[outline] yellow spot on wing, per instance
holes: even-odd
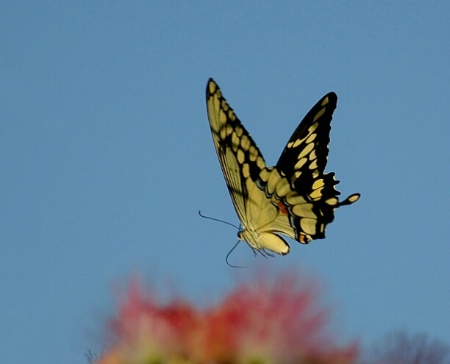
[[[315,123],[311,125],[308,129],[309,134],[310,133],[312,133],[317,129],[318,125],[318,122],[315,122]]]
[[[220,110],[219,116],[219,120],[221,124],[225,124],[227,120],[227,117],[223,110]]]
[[[360,196],[361,195],[355,194],[351,196],[347,199],[352,203],[356,201],[359,200]]]
[[[227,103],[226,104],[225,100],[222,100],[221,105],[222,110],[224,111],[228,111],[229,107]]]
[[[318,165],[317,167],[317,158],[316,160],[312,161],[310,165],[309,164],[309,168],[310,170],[317,169]]]
[[[325,112],[325,108],[322,108],[315,116],[313,120],[314,122],[322,116]]]
[[[335,206],[338,202],[338,199],[334,197],[332,198],[330,198],[325,201],[325,203],[331,206]]]
[[[243,164],[243,163],[245,160],[245,156],[244,152],[240,149],[238,149],[237,152],[237,159],[239,163],[239,164]]]
[[[297,179],[301,176],[302,172],[300,171],[296,171],[294,174],[294,178],[293,176],[292,180],[296,180]]]
[[[263,182],[267,182],[267,181],[269,177],[269,173],[267,169],[262,169],[260,172],[259,176]]]
[[[249,148],[251,143],[250,142],[249,137],[248,139],[247,135],[243,135],[241,139],[241,146],[246,152]]]
[[[298,139],[293,142],[289,143],[288,143],[287,147],[290,148],[294,148],[298,146],[298,144],[299,146],[302,140],[300,139]]]
[[[258,153],[256,149],[252,144],[249,149],[249,157],[250,161],[254,162],[256,159],[258,155]]]
[[[308,144],[303,149],[299,155],[298,158],[299,159],[303,157],[312,151],[314,147],[314,144],[312,143]]]
[[[323,179],[319,179],[315,181],[314,182],[312,186],[313,191],[314,190],[324,186],[324,181]]]
[[[243,164],[242,169],[242,173],[244,177],[245,178],[249,178],[250,176],[250,172],[248,163],[244,163],[246,164]]]
[[[315,235],[316,233],[316,220],[311,218],[304,218],[300,219],[300,226],[301,228],[306,234],[311,235]]]
[[[310,192],[310,197],[315,200],[320,199],[322,197],[322,193],[321,192],[323,188],[321,188],[314,190],[311,194]]]
[[[226,138],[226,130],[227,129],[223,128],[221,130],[220,128],[220,133],[219,137],[221,140],[225,140]]]
[[[317,136],[317,134],[311,134],[306,140],[305,142],[308,143],[312,143],[310,142],[314,141]]]
[[[256,162],[257,166],[261,169],[263,169],[265,167],[265,163],[262,157],[260,156],[258,156]]]
[[[307,162],[307,158],[303,157],[302,159],[301,157],[295,165],[294,168],[296,170],[301,169],[306,162]]]
[[[232,149],[235,151],[236,151],[238,146],[239,146],[239,139],[235,132],[233,132],[231,136]]]
[[[312,210],[313,206],[312,204],[301,204],[293,206],[292,211],[294,214],[302,218],[309,218],[310,221],[312,219],[316,219],[317,217]],[[315,220],[313,220],[313,221],[315,225]],[[307,232],[306,230],[303,231]]]

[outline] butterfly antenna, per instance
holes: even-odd
[[[201,217],[207,219],[222,223],[233,227],[238,230],[240,230],[240,228],[233,224],[226,221],[215,218],[208,216],[202,214],[200,210],[198,212]]]
[[[234,246],[232,248],[227,254],[226,257],[226,261],[227,265],[228,265],[233,268],[245,268],[247,267],[233,265],[229,263],[228,259],[231,253],[233,252],[240,242],[240,240],[238,240]]]

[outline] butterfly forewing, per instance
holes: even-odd
[[[326,166],[328,153],[329,135],[331,127],[332,114],[336,107],[337,97],[335,93],[329,93],[320,100],[316,104],[303,119],[290,138],[277,163],[276,168],[283,172],[290,181],[295,185],[296,189],[305,192],[310,192],[315,174],[322,174]]]
[[[235,208],[242,223],[246,225],[247,221],[246,206],[249,199],[249,189],[253,190],[254,182],[262,169],[266,166],[265,162],[258,148],[251,137],[226,101],[216,83],[210,78],[207,88],[207,108],[213,140],[226,183]]]
[[[262,173],[267,170],[264,158],[253,140],[223,96],[216,83],[210,78],[207,87],[207,108],[211,131],[215,147],[227,186],[234,206],[240,220],[243,229],[239,234],[239,238],[246,241],[253,249],[260,250],[268,249],[279,254],[287,254],[289,250],[288,244],[280,237],[274,234],[271,225],[278,215],[278,208],[266,194],[263,188],[258,187],[258,182]]]

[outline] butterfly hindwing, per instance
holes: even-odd
[[[207,108],[213,140],[226,183],[234,206],[242,225],[242,231],[238,234],[240,239],[245,240],[254,250],[270,250],[279,254],[287,254],[290,246],[276,233],[282,233],[304,244],[311,240],[323,238],[326,225],[334,219],[334,210],[339,206],[352,203],[359,199],[359,194],[353,194],[341,203],[336,196],[340,194],[334,187],[338,182],[334,177],[334,173],[323,174],[327,162],[330,125],[333,111],[336,107],[337,98],[334,93],[327,94],[313,107],[293,133],[275,167],[267,167],[262,154],[253,140],[223,96],[217,84],[210,78],[207,87]]]

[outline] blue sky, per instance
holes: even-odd
[[[336,171],[343,196],[358,191],[363,197],[354,205],[337,210],[335,221],[327,228],[327,238],[304,246],[291,241],[291,254],[274,259],[254,258],[250,250],[242,244],[230,259],[237,264],[262,265],[269,270],[298,267],[317,276],[324,284],[343,340],[358,338],[369,344],[395,328],[424,333],[450,343],[450,170],[449,166],[450,104],[450,3],[443,1],[415,2],[206,2],[118,2],[114,1],[34,2],[1,1],[0,14],[0,363],[84,363],[87,350],[100,351],[103,322],[113,312],[113,288],[134,274],[199,301],[219,296],[247,271],[237,272],[225,264],[225,256],[237,239],[233,228],[199,218],[197,211],[238,224],[213,147],[206,116],[205,91],[207,79],[212,76],[261,149],[268,164],[274,164],[295,127],[312,105],[325,93],[335,90],[339,99],[332,126],[328,171]]]

